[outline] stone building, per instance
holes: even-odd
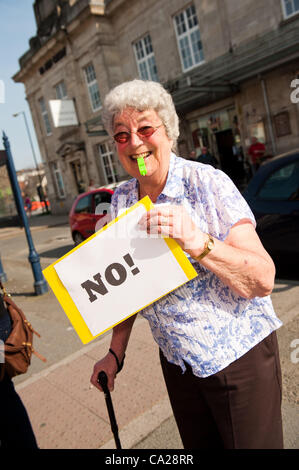
[[[17,82],[24,83],[40,148],[46,167],[49,198],[53,212],[67,212],[75,195],[87,186],[91,177],[101,186],[128,178],[118,163],[113,146],[103,128],[101,120],[102,99],[111,88],[123,81],[138,77],[160,81],[172,93],[180,119],[181,133],[178,145],[180,155],[186,157],[193,148],[199,153],[202,146],[208,146],[219,162],[220,167],[234,178],[236,174],[237,160],[247,151],[252,135],[264,142],[269,156],[299,147],[299,111],[296,90],[299,86],[299,5],[297,0],[196,0],[51,0],[35,0],[34,7],[38,34],[29,41],[30,49],[19,59],[20,69],[13,78]]]

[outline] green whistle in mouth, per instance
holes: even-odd
[[[146,164],[145,166],[144,158],[143,157],[139,157],[138,159],[137,157],[137,161],[140,173],[143,177],[144,176],[147,174]]]

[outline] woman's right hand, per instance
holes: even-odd
[[[116,361],[112,354],[108,353],[103,359],[102,359],[95,364],[92,375],[90,381],[93,385],[101,391],[103,391],[102,388],[98,382],[98,375],[102,370],[106,373],[108,381],[107,383],[109,391],[113,391],[114,387],[114,382],[117,372],[117,366]]]

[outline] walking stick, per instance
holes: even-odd
[[[112,433],[113,433],[116,446],[117,449],[122,449],[120,441],[118,434],[118,428],[115,416],[112,402],[110,392],[107,385],[108,380],[105,372],[101,371],[98,375],[98,382],[102,388],[104,393],[110,421]]]

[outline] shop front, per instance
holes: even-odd
[[[190,119],[190,127],[192,135],[192,142],[197,156],[200,155],[203,147],[207,147],[208,151],[215,156],[218,161],[219,167],[226,173],[236,182],[244,177],[244,156],[241,141],[241,136],[238,115],[234,106],[211,112],[207,114],[197,116]]]

